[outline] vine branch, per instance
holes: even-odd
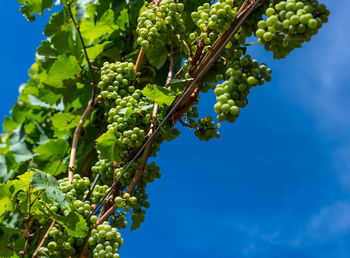
[[[136,187],[142,176],[149,157],[152,145],[154,140],[151,140],[147,145],[143,154],[140,165],[139,166],[136,171],[135,175],[130,184],[127,191],[131,196],[135,190]],[[173,76],[173,74],[175,63],[175,59],[174,55],[171,55],[168,75],[165,83],[165,87],[168,87]],[[158,109],[159,108],[157,104],[155,103],[153,108],[152,117],[152,122],[151,127],[149,131],[148,136],[152,135],[153,132],[156,126]]]
[[[44,236],[43,237],[36,249],[33,255],[33,257],[37,257],[39,250],[43,245],[47,239],[50,232],[54,225],[55,225],[56,221],[54,220],[53,220]]]
[[[91,77],[92,93],[91,98],[80,120],[78,125],[75,130],[74,133],[70,158],[68,169],[68,175],[69,183],[72,185],[75,166],[75,162],[78,142],[81,130],[85,121],[87,117],[93,109],[95,105],[95,100],[97,87],[94,72],[96,68],[92,65],[88,56],[87,50],[81,32],[80,27],[74,17],[71,6],[72,4],[72,0],[71,2],[67,2],[67,4],[70,16],[71,19],[79,36],[82,46],[84,53],[85,58],[89,68],[89,72]]]

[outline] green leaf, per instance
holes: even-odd
[[[102,135],[96,140],[96,144],[97,148],[100,152],[101,159],[102,158],[103,158],[114,161],[121,162],[120,152],[123,148],[123,145],[119,139],[115,136],[113,131],[108,131]]]
[[[168,50],[164,47],[159,47],[161,48],[157,48],[156,53],[152,53],[155,54],[156,54],[157,58],[148,58],[148,62],[157,69],[159,69],[163,67],[167,60],[168,56]],[[151,55],[149,56],[153,56],[155,55]]]
[[[24,191],[28,191],[29,184],[32,182],[32,178],[33,172],[32,173],[31,171],[26,173],[19,176],[18,175],[18,179],[8,181],[6,184],[0,184],[0,217],[4,212],[8,211],[12,211],[14,209],[14,205],[12,203],[9,199],[12,196],[21,190]]]
[[[1,155],[0,158],[0,178],[2,178],[5,182],[4,178],[5,179],[8,173],[8,171],[6,161],[5,155]]]
[[[116,22],[117,25],[119,26],[120,30],[124,31],[128,31],[127,30],[129,26],[129,19],[128,10],[126,9],[124,10],[122,10],[118,16],[118,18]]]
[[[159,105],[161,105],[160,106],[164,104],[168,106],[170,106],[175,99],[175,96],[168,90],[161,86],[148,84],[142,90],[142,94],[147,97],[148,97]]]
[[[35,19],[34,13],[35,14],[42,14],[44,13],[44,9],[49,9],[51,8],[53,4],[53,0],[17,0],[17,2],[24,5],[20,7],[20,9],[26,19],[30,21],[34,21]]]
[[[193,78],[190,78],[186,79],[174,79],[170,81],[170,87],[171,91],[175,93],[176,95],[181,94],[187,84],[191,81],[193,81]]]
[[[16,164],[13,154],[14,153],[9,151],[7,152],[1,156],[0,157],[0,176],[3,182],[5,182],[12,178],[14,172],[12,169]]]
[[[26,137],[23,126],[22,125],[15,129],[10,138],[10,149],[13,153],[15,159],[17,163],[31,159],[33,155],[31,151],[28,148],[26,141]]]
[[[57,50],[55,49],[53,44],[52,43],[50,38],[46,40],[41,42],[43,44],[37,48],[36,58],[41,62],[44,68],[48,68],[51,64],[57,60],[58,54]]]
[[[21,257],[20,255],[11,250],[7,248],[6,247],[7,244],[11,246],[13,248],[19,250],[23,248],[25,240],[21,233],[22,233],[20,229],[11,227],[8,225],[1,225],[0,223],[0,257],[10,257],[12,258],[17,257]]]
[[[81,116],[74,115],[69,113],[56,113],[51,119],[52,122],[54,127],[61,131],[74,128],[77,126],[80,120]]]
[[[110,34],[114,31],[118,29],[118,25],[115,25],[114,18],[114,14],[113,10],[109,9],[104,14],[98,22],[99,23],[95,24],[95,19],[94,21],[93,16],[82,20],[80,26],[82,35],[84,35],[84,38],[88,39],[89,42],[93,42],[97,39],[100,39],[102,35],[106,34]]]
[[[44,33],[47,36],[52,36],[56,34],[57,32],[62,31],[63,28],[62,27],[69,19],[69,13],[67,9],[63,9],[62,11],[55,13],[51,15],[49,23],[45,26]]]
[[[62,208],[63,208],[69,204],[67,199],[65,195],[61,190],[58,182],[54,177],[39,170],[34,170],[34,173],[32,177],[31,187],[32,185],[35,189],[40,190],[44,189],[45,191],[46,196],[53,201],[57,202],[60,206]]]
[[[27,144],[24,139],[23,140],[14,144],[10,145],[10,149],[13,153],[17,163],[21,162],[26,161],[32,158],[33,156],[32,152],[29,150]]]
[[[140,107],[142,108],[136,109],[135,110],[131,107],[124,108],[119,110],[119,114],[120,114],[124,115],[124,119],[127,121],[133,114],[142,112],[143,111],[147,110],[153,107],[153,104],[149,104],[151,105],[147,105]]]
[[[76,77],[80,72],[80,67],[75,57],[71,56],[62,55],[58,57],[58,58],[52,66],[48,73],[43,73],[40,78],[42,82],[56,88],[60,88],[65,87],[63,83],[64,80],[72,79]]]
[[[111,43],[111,41],[107,41],[101,44],[97,44],[90,47],[86,49],[90,60],[92,63],[104,50],[105,46]],[[82,64],[85,65],[86,63],[86,61],[85,58]]]
[[[10,112],[14,121],[19,124],[22,124],[24,121],[26,116],[27,108],[24,104],[17,101],[15,105],[11,111]]]
[[[64,226],[70,236],[75,237],[84,238],[88,233],[89,229],[85,220],[81,215],[75,212],[71,212],[68,216],[61,216],[57,214],[50,212],[50,214],[54,220],[55,220],[60,224]]]
[[[54,158],[56,159],[64,156],[68,147],[68,143],[66,140],[60,139],[52,139],[47,142],[46,143],[41,145],[35,149],[34,150],[35,153],[39,154],[41,159],[44,160],[50,160]]]
[[[47,142],[34,149],[34,152],[38,154],[38,155],[34,157],[34,161],[38,164],[38,168],[49,174],[54,176],[64,172],[66,168],[66,163],[67,159],[66,154],[69,149],[69,145],[67,141],[63,139],[52,139]]]
[[[13,119],[7,116],[6,116],[3,123],[3,131],[6,132],[6,131],[8,132],[12,132],[18,125]]]

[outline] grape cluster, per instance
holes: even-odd
[[[90,239],[89,237],[88,242],[89,246],[93,248],[92,251],[92,257],[105,257],[118,258],[120,257],[118,253],[119,249],[123,243],[123,238],[122,240],[121,235],[116,228],[113,227],[106,221],[96,227],[96,229],[92,229]]]
[[[101,95],[110,109],[108,113],[108,130],[113,130],[117,139],[120,139],[120,143],[124,144],[130,147],[139,147],[142,143],[145,137],[145,132],[143,128],[148,128],[151,122],[151,116],[148,111],[153,105],[150,99],[142,95],[141,91],[130,85],[131,81],[135,79],[136,75],[133,63],[124,63],[118,62],[110,64],[111,63],[106,62],[101,70],[101,81],[98,86],[102,89]],[[126,112],[131,112],[130,116],[127,119]],[[98,170],[99,164],[96,164],[96,170]],[[142,119],[139,118],[141,113]]]
[[[220,124],[217,124],[215,128],[215,122],[213,121],[211,116],[206,116],[206,117],[202,119],[198,119],[196,123],[197,125],[197,129],[195,132],[195,136],[198,137],[199,140],[204,141],[208,141],[213,138],[219,138],[220,135],[218,131],[217,133],[217,129],[220,128]]]
[[[50,257],[57,258],[64,257],[75,256],[79,253],[82,248],[84,244],[84,238],[74,238],[69,236],[65,229],[60,226],[56,224],[51,230],[49,234],[49,240],[47,243],[46,247],[40,247],[39,252],[40,257]]]
[[[125,193],[122,197],[118,196],[116,197],[114,201],[118,208],[123,208],[125,212],[130,210],[130,207],[135,207],[137,204],[137,198],[133,196],[132,198],[129,193]]]
[[[197,12],[192,12],[191,15],[192,19],[200,30],[200,38],[204,40],[204,43],[208,45],[214,42],[220,33],[224,32],[226,30],[230,27],[232,21],[236,18],[237,14],[237,8],[234,8],[234,1],[230,0],[219,0],[218,2],[212,5],[206,3],[198,7]],[[189,34],[190,40],[194,40],[196,37],[196,33]]]
[[[136,72],[134,68],[134,64],[126,62],[124,63],[119,62],[111,63],[105,62],[101,70],[101,80],[98,85],[101,89],[101,94],[102,98],[106,101],[106,103],[110,102],[114,102],[116,99],[124,97],[132,94],[135,90],[135,86],[130,86],[131,82],[136,79]]]
[[[105,102],[106,106],[109,107],[108,116],[108,132],[112,132],[115,136],[120,147],[120,155],[122,159],[127,157],[129,149],[141,146],[146,136],[146,130],[150,129],[151,119],[150,109],[153,107],[153,102],[147,97],[143,96],[140,90],[130,84],[136,78],[136,74],[133,63],[124,63],[120,62],[112,63],[105,62],[101,70],[101,81],[98,86],[102,89],[101,97]],[[113,161],[103,159],[100,158],[92,169],[93,174],[100,173],[102,182],[106,184],[111,184],[113,177]]]
[[[63,178],[58,181],[60,185],[61,190],[65,193],[68,199],[73,203],[73,207],[81,207],[81,200],[85,200],[91,186],[91,183],[88,177],[85,177],[81,178],[79,174],[75,174],[73,177],[73,183],[71,184],[69,183],[68,178]],[[109,187],[107,185],[99,186],[101,185],[96,185],[91,195],[91,196],[90,200],[84,202],[88,202],[90,206],[94,203],[97,203],[102,196],[107,192]],[[76,200],[79,204],[75,205]]]
[[[120,211],[116,211],[116,213],[110,217],[110,223],[112,227],[115,227],[119,229],[123,229],[126,228],[128,223],[127,224],[126,217],[127,213],[125,212]]]
[[[219,75],[217,80],[223,79],[226,77],[230,78],[217,85],[214,93],[215,93],[217,102],[214,106],[214,111],[218,114],[217,119],[221,122],[226,120],[233,123],[239,115],[240,111],[239,108],[244,108],[247,103],[247,97],[252,87],[259,85],[263,85],[265,81],[269,82],[271,79],[270,73],[271,75],[272,70],[267,68],[265,64],[260,65],[256,60],[252,60],[250,56],[248,55],[228,63],[228,68],[225,75]]]
[[[115,102],[116,106],[111,109],[110,108],[108,122],[110,123],[107,128],[114,131],[116,138],[120,140],[120,143],[132,148],[141,146],[145,138],[146,133],[143,128],[149,128],[151,123],[151,116],[148,111],[153,105],[150,99],[141,95],[141,90],[136,90],[132,95],[122,98],[118,98]],[[128,118],[126,116],[126,112],[133,112]]]
[[[104,184],[108,184],[113,181],[113,173],[114,175],[113,166],[113,162],[106,159],[102,159],[100,156],[95,164],[91,169],[94,179],[98,173],[99,174],[101,175],[101,180]]]
[[[138,35],[137,42],[147,54],[149,60],[152,64],[155,59],[155,63],[159,57],[159,51],[169,45],[180,42],[176,34],[180,34],[185,32],[186,28],[184,25],[184,19],[183,15],[184,7],[183,3],[177,3],[173,0],[166,0],[161,2],[159,6],[152,6],[146,11],[142,13],[138,19],[138,23],[136,31]]]
[[[328,21],[329,9],[328,11],[325,5],[321,4],[316,0],[287,0],[285,1],[271,1],[271,2],[265,13],[268,18],[265,21],[264,19],[258,22],[258,28],[255,33],[258,38],[258,43],[264,46],[266,50],[273,52],[276,59],[284,58],[292,51],[296,48],[300,48],[303,43],[310,41],[313,35],[317,34],[319,28]]]

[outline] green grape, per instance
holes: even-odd
[[[309,41],[313,35],[315,35],[322,26],[322,25],[328,21],[329,12],[325,5],[321,4],[316,0],[298,0],[300,1],[290,0],[282,1],[271,1],[268,6],[265,13],[268,18],[260,20],[255,34],[258,39],[258,43],[264,46],[267,51],[272,51],[275,59],[284,58],[292,51],[296,48],[300,48],[303,43]]]
[[[156,63],[160,51],[168,51],[169,46],[176,44],[181,45],[181,40],[175,35],[186,32],[186,28],[184,24],[184,19],[183,15],[184,11],[184,5],[181,3],[177,3],[173,0],[164,0],[158,5],[152,6],[142,13],[138,19],[138,23],[136,31],[138,35],[137,42],[145,52],[151,64]]]
[[[89,245],[92,249],[93,257],[117,257],[119,256],[118,252],[120,247],[123,243],[123,239],[122,239],[120,234],[116,228],[112,227],[109,223],[105,221],[100,225],[93,231],[91,231],[91,235],[88,241]]]
[[[256,86],[261,85],[270,80],[272,69],[267,69],[265,64],[260,65],[256,60],[252,60],[250,56],[248,55],[240,57],[244,52],[244,48],[238,48],[233,46],[224,51],[225,58],[230,58],[230,61],[226,65],[226,72],[224,76],[225,78],[224,82],[217,84],[214,91],[217,102],[214,106],[214,110],[217,114],[217,118],[219,122],[227,121],[230,122],[234,122],[240,114],[239,108],[244,108],[247,103],[247,98],[251,88]],[[209,139],[200,131],[196,131],[196,135],[205,140]],[[213,135],[208,133],[209,137],[213,138]],[[262,23],[260,23],[260,28],[264,27]],[[221,77],[216,79],[222,79]]]
[[[229,28],[232,22],[237,16],[237,7],[234,7],[234,1],[227,1],[221,0],[211,5],[205,2],[202,6],[199,6],[196,12],[192,12],[191,17],[199,29],[201,37],[205,42],[208,45],[215,41],[219,34],[223,33],[227,29]],[[193,35],[189,37],[194,39]]]

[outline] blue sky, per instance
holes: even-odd
[[[349,44],[348,13],[350,2],[345,0],[334,1],[324,0],[331,11],[330,21],[313,40],[294,52],[285,60],[276,61],[259,46],[253,46],[250,52],[254,58],[267,63],[273,70],[273,79],[271,83],[253,90],[249,98],[249,104],[235,124],[222,123],[221,139],[200,143],[187,128],[181,128],[183,134],[175,141],[164,144],[157,158],[157,162],[162,171],[162,177],[148,188],[151,203],[145,222],[139,230],[133,232],[123,231],[125,244],[121,250],[122,257],[134,258],[141,257],[199,257],[206,258],[257,257],[350,258],[350,106],[349,69],[350,51]],[[43,37],[41,33],[48,17],[39,18],[36,23],[27,23],[18,10],[18,3],[8,0],[1,24],[2,38],[0,42],[2,69],[0,112],[1,124],[17,97],[19,85],[28,79],[27,70],[33,62],[36,49]],[[201,97],[200,114],[213,114],[212,106],[216,99],[209,93]]]

